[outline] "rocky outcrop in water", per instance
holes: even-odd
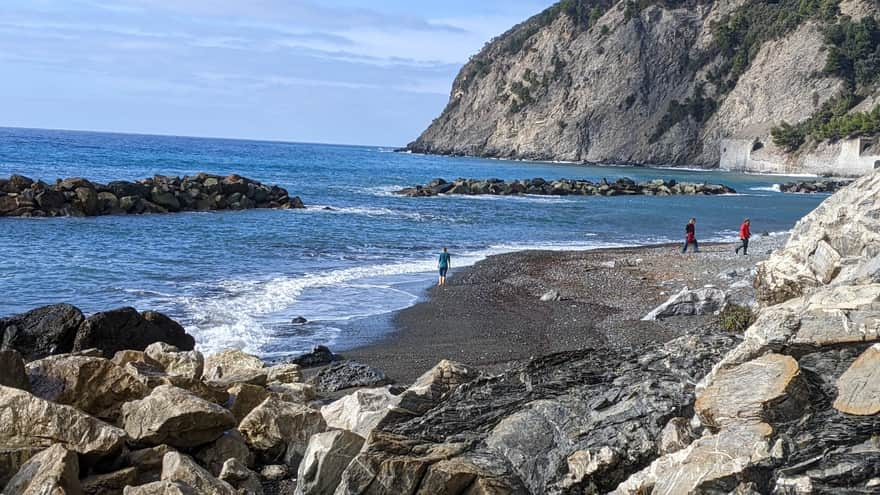
[[[814,193],[825,193],[829,194],[849,185],[851,181],[817,180],[819,181],[801,181],[784,183],[779,186],[780,192],[789,193],[801,193],[805,194]]]
[[[305,208],[299,197],[291,198],[286,190],[277,186],[267,186],[253,180],[234,174],[225,177],[201,173],[194,176],[176,177],[156,176],[134,182],[118,181],[102,184],[79,178],[59,179],[54,185],[15,174],[8,179],[0,179],[0,216],[26,217],[88,216],[123,214],[161,213],[187,211],[234,210],[256,208]]]
[[[521,195],[525,194],[567,196],[565,195],[603,196],[646,195],[650,196],[731,194],[737,191],[724,185],[700,183],[680,183],[674,180],[660,179],[639,183],[625,177],[610,183],[604,179],[599,183],[583,180],[558,179],[549,181],[539,178],[512,181],[508,182],[498,179],[458,179],[451,182],[438,178],[426,184],[400,190],[396,194],[411,197],[423,197],[443,194],[456,195]]]

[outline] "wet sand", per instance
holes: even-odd
[[[750,283],[753,266],[783,244],[783,237],[754,237],[749,256],[734,256],[734,244],[705,244],[698,254],[681,254],[679,245],[667,245],[587,251],[526,251],[489,257],[473,266],[453,271],[445,286],[430,289],[425,300],[396,314],[393,320],[396,330],[377,343],[345,352],[344,357],[380,368],[399,383],[409,383],[442,359],[451,359],[493,372],[504,368],[512,361],[585,347],[604,348],[636,347],[664,342],[682,335],[696,326],[708,326],[721,332],[717,316],[678,317],[657,321],[640,321],[644,315],[685,286],[692,288],[713,285],[729,291],[736,302],[749,302],[753,296]],[[550,290],[558,290],[563,300],[541,302],[540,297]]]

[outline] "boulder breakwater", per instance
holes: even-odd
[[[537,178],[507,182],[500,179],[457,179],[453,181],[437,178],[424,185],[419,185],[399,190],[396,194],[412,197],[426,197],[444,194],[457,195],[568,195],[596,196],[641,195],[659,196],[682,195],[712,195],[737,193],[734,189],[724,185],[716,184],[679,182],[672,180],[657,179],[650,181],[638,183],[628,178],[621,178],[611,183],[604,179],[597,183],[585,180],[574,180],[568,179],[548,180]]]
[[[816,180],[814,181],[801,181],[784,183],[779,186],[780,192],[789,193],[833,193],[842,188],[852,183],[852,181],[846,180]]]
[[[268,186],[254,180],[234,174],[225,177],[200,173],[194,176],[172,177],[158,175],[137,181],[116,181],[102,184],[82,178],[58,179],[53,185],[16,174],[7,179],[0,179],[0,216],[25,217],[90,216],[122,214],[164,213],[186,211],[236,210],[256,208],[305,208],[298,196],[290,197],[287,190],[277,186]]]

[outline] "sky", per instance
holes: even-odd
[[[551,0],[373,0],[0,0],[0,126],[88,130],[392,146],[404,145],[419,135],[446,105],[452,81],[461,66],[489,40],[555,2]]]

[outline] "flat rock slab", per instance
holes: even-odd
[[[869,348],[853,362],[849,369],[837,380],[838,396],[834,403],[834,407],[842,413],[862,416],[880,414],[880,344],[875,344]]]
[[[732,425],[756,423],[797,417],[801,410],[800,406],[806,395],[801,379],[798,363],[793,357],[771,353],[729,369],[719,371],[712,382],[698,397],[694,407],[703,424],[715,428],[727,427]]]

